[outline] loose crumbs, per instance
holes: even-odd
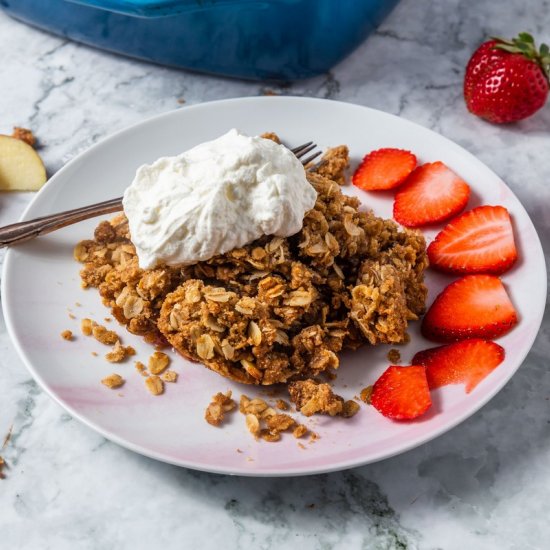
[[[367,404],[371,404],[371,395],[373,390],[373,386],[371,385],[362,389],[360,393],[360,399]]]
[[[161,376],[162,380],[165,382],[171,383],[175,383],[177,381],[178,375],[175,371],[170,370],[166,370]]]
[[[226,393],[219,392],[213,396],[211,402],[206,409],[205,414],[205,420],[210,424],[214,426],[219,426],[223,421],[225,417],[225,413],[234,410],[237,406],[235,401],[232,398],[232,393],[229,389]]]
[[[121,362],[128,357],[137,354],[134,348],[130,346],[124,346],[120,344],[120,341],[117,341],[114,346],[111,352],[108,352],[105,356],[108,362],[117,363]]]
[[[119,388],[123,385],[125,381],[119,374],[114,373],[102,379],[101,382],[106,386],[111,389]]]
[[[147,370],[145,365],[141,362],[140,361],[136,361],[135,363],[135,367],[138,372],[143,376],[148,376]]]
[[[395,349],[390,349],[387,355],[388,361],[393,364],[396,363],[400,363],[401,359],[400,351],[399,350],[394,348]]]
[[[170,360],[169,356],[164,353],[159,351],[155,351],[149,358],[148,365],[149,371],[153,374],[157,375],[162,373],[170,364]]]
[[[151,375],[145,379],[145,383],[150,393],[156,396],[162,394],[164,391],[164,383],[159,377],[155,375]]]

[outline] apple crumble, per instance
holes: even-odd
[[[347,148],[343,146],[328,151],[322,161],[307,172],[307,179],[317,192],[316,206],[305,214],[302,230],[288,238],[264,236],[245,246],[196,264],[182,267],[162,265],[146,270],[140,269],[125,215],[120,215],[97,226],[93,239],[79,242],[74,251],[75,259],[84,264],[81,271],[82,287],[97,287],[104,304],[111,309],[113,316],[128,329],[159,348],[168,343],[187,359],[201,363],[223,376],[242,383],[268,385],[301,381],[338,368],[340,351],[344,348],[355,349],[363,345],[396,344],[407,341],[407,325],[425,310],[426,288],[423,281],[427,265],[425,241],[420,232],[402,228],[393,221],[376,217],[372,212],[360,210],[360,200],[343,194],[340,187],[349,161]],[[110,331],[99,325],[82,327],[100,341],[110,340]],[[145,380],[152,393],[162,392],[162,380],[154,375]],[[344,403],[336,400],[330,414],[339,407],[338,415],[344,410]],[[357,410],[352,406],[346,406],[349,414]]]

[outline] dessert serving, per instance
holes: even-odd
[[[161,160],[140,169],[124,200],[126,214],[98,224],[93,239],[80,242],[75,249],[75,258],[84,264],[81,274],[83,287],[97,287],[104,303],[119,322],[154,345],[171,345],[186,358],[200,362],[223,376],[242,383],[267,385],[302,380],[338,369],[340,350],[382,343],[404,343],[407,338],[407,325],[424,311],[426,295],[424,272],[427,266],[426,246],[422,234],[360,209],[359,201],[340,192],[349,160],[346,146],[328,150],[321,162],[305,171],[289,150],[276,143],[279,139],[251,138],[232,132],[217,140],[201,145],[179,157]],[[177,195],[177,178],[190,186]],[[172,216],[183,212],[178,221]]]
[[[93,148],[55,175],[29,208],[26,220],[123,195],[142,159],[161,171],[150,182],[165,181],[131,211],[66,227],[8,251],[2,282],[7,328],[36,380],[70,412],[106,437],[152,457],[183,466],[224,473],[282,475],[311,473],[351,467],[388,457],[427,441],[463,421],[497,393],[521,365],[540,325],[544,302],[545,262],[535,228],[517,198],[495,173],[461,148],[426,129],[383,113],[348,104],[292,98],[263,98],[188,107],[132,128]],[[285,149],[278,168],[261,172],[257,166],[273,162],[279,146],[270,136],[256,157],[256,138],[226,133],[235,124],[254,135],[273,128],[292,146],[314,140],[322,147],[346,143],[327,152],[322,162],[303,166]],[[166,199],[177,175],[188,173],[184,161],[205,162],[193,184],[204,195],[194,197],[205,217],[193,209],[179,222]],[[203,232],[194,252],[188,235],[176,233],[191,221]],[[230,192],[236,173],[248,176],[246,195]],[[211,250],[213,257],[182,259],[176,245],[185,239],[185,254]],[[225,135],[223,151],[213,143],[188,155],[199,142]],[[251,154],[224,164],[232,145]],[[133,222],[146,229],[137,248]],[[225,234],[234,239],[228,251],[220,247]],[[286,201],[289,206],[270,219],[269,213]],[[295,219],[301,220],[295,233],[285,231]],[[216,151],[224,153],[224,161],[208,159]],[[140,248],[151,262],[140,264]],[[226,231],[227,224],[237,224],[238,231]],[[156,166],[161,156],[175,155]],[[236,242],[243,234],[250,242]]]
[[[421,332],[427,339],[451,344],[418,352],[408,366],[390,365],[374,385],[362,389],[361,398],[391,420],[411,420],[424,414],[432,405],[430,390],[448,384],[464,384],[467,393],[504,360],[504,348],[487,339],[499,337],[518,323],[517,313],[498,275],[510,269],[518,258],[509,213],[502,206],[482,206],[460,215],[470,198],[470,185],[441,161],[417,165],[417,157],[409,151],[387,147],[368,153],[353,174],[352,183],[366,192],[396,190],[393,213],[399,225],[360,208],[360,201],[341,192],[349,162],[347,146],[329,149],[317,164],[304,167],[273,133],[251,138],[233,130],[217,139],[201,144],[176,157],[163,158],[140,168],[124,196],[124,214],[98,224],[93,240],[82,241],[75,247],[75,258],[84,264],[81,274],[83,287],[97,287],[105,304],[119,322],[157,347],[170,345],[185,358],[199,363],[235,382],[266,386],[285,383],[294,408],[305,416],[321,413],[349,418],[359,411],[358,403],[335,394],[329,383],[340,365],[339,354],[343,349],[408,342],[407,325],[424,313],[427,289],[423,281],[429,258],[436,270],[465,275],[445,288],[422,319]],[[261,423],[276,415],[275,410],[266,405],[249,412],[241,407],[251,433],[273,442],[296,422],[292,419],[262,428]],[[218,392],[206,410],[205,420],[216,427],[235,406],[230,396]],[[419,228],[453,219],[427,248]],[[163,381],[154,373],[141,371],[152,394],[163,394]],[[113,332],[117,346],[106,357],[111,363],[130,355]],[[120,387],[122,380],[115,372],[104,384],[112,388]],[[396,349],[387,354],[390,361],[401,356]]]

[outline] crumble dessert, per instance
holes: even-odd
[[[73,334],[71,330],[65,330],[61,332],[61,337],[64,339],[69,341],[73,339]]]
[[[75,248],[74,257],[84,264],[81,271],[82,287],[97,287],[104,304],[111,309],[113,316],[130,331],[158,347],[169,344],[186,358],[201,363],[223,376],[242,383],[268,385],[298,381],[324,374],[331,374],[339,365],[338,353],[343,349],[383,343],[396,344],[408,341],[407,325],[424,311],[426,288],[423,281],[427,265],[425,240],[418,231],[401,228],[394,222],[361,210],[359,199],[342,194],[339,183],[349,162],[347,148],[339,147],[328,151],[322,161],[306,174],[317,195],[315,206],[305,214],[302,230],[290,237],[263,236],[244,246],[191,265],[182,266],[158,265],[150,269],[141,269],[131,240],[126,217],[121,215],[99,224],[92,239],[80,242]],[[339,415],[345,404],[340,402]]]

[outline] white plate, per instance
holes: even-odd
[[[79,334],[79,319],[88,316],[100,321],[110,313],[102,306],[96,289],[81,291],[78,273],[80,266],[72,259],[72,248],[77,241],[91,236],[98,219],[84,222],[10,250],[6,257],[2,285],[3,306],[9,332],[22,358],[38,383],[75,417],[113,441],[145,455],[174,464],[214,472],[247,475],[302,475],[343,469],[379,460],[402,452],[438,436],[469,417],[499,391],[520,366],[532,344],[541,323],[546,295],[546,274],[542,247],[532,223],[519,201],[499,177],[464,149],[428,129],[391,115],[355,105],[316,99],[282,97],[236,99],[202,104],[162,115],[115,134],[73,160],[51,179],[26,210],[23,220],[120,196],[139,165],[162,156],[173,155],[235,127],[251,135],[274,130],[292,146],[313,139],[322,147],[348,143],[354,167],[366,151],[385,146],[400,147],[414,151],[422,162],[442,160],[469,182],[473,192],[468,208],[483,204],[499,204],[508,208],[512,216],[521,260],[503,279],[520,316],[519,326],[498,341],[506,350],[506,360],[468,396],[462,386],[447,386],[434,392],[434,404],[429,414],[415,422],[393,423],[365,405],[352,420],[321,418],[308,421],[321,438],[313,444],[306,441],[303,449],[289,433],[279,443],[255,442],[245,429],[243,416],[236,412],[222,429],[206,425],[202,415],[213,393],[231,388],[235,394],[263,395],[259,389],[233,384],[204,368],[173,355],[174,368],[181,374],[177,384],[168,384],[164,396],[154,397],[145,390],[143,378],[134,370],[133,362],[114,366],[101,358],[108,348]],[[373,383],[388,365],[386,345],[344,354],[335,389],[349,399],[362,388]],[[347,185],[344,192],[356,195],[380,216],[391,217],[392,196],[368,194]],[[405,365],[417,350],[435,345],[421,338],[418,323],[411,324],[411,342],[400,350]],[[124,342],[137,348],[139,360],[146,360],[152,348],[120,327]],[[453,277],[428,272],[429,302]],[[120,391],[106,389],[99,380],[115,370],[128,380]],[[68,328],[78,335],[74,343],[61,340],[60,332]],[[71,320],[68,309],[79,318]],[[435,229],[425,232],[432,239]]]

